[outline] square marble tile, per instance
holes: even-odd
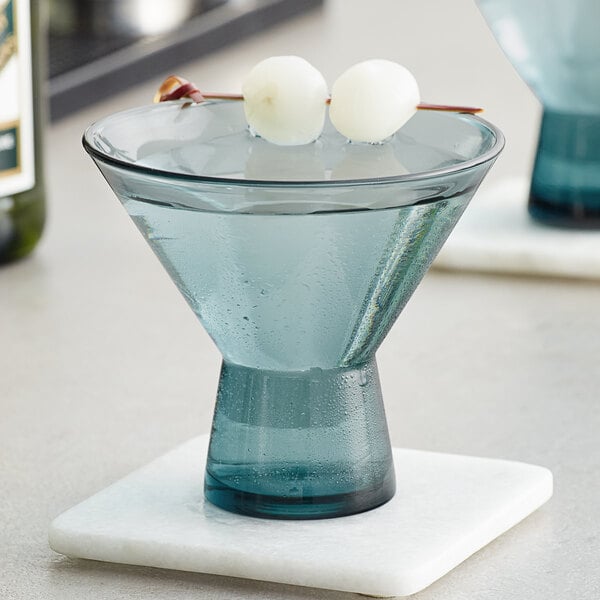
[[[600,230],[561,229],[540,224],[530,218],[527,211],[529,181],[524,178],[510,178],[499,182],[475,195],[434,262],[435,267],[447,269],[486,272],[493,272],[591,279],[600,279]]]
[[[382,596],[410,595],[426,587],[544,504],[552,495],[552,475],[547,469],[522,463],[394,448],[394,457],[398,488],[395,498],[380,508],[360,515],[316,521],[278,521],[236,516],[204,502],[202,488],[208,440],[207,434],[187,442],[60,515],[52,522],[48,538],[52,549],[67,556],[187,571],[208,573]]]

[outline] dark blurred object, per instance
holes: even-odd
[[[109,37],[115,35],[136,36],[155,35],[174,30],[194,15],[199,13],[204,2],[200,0],[50,0],[50,32],[60,35],[70,35],[76,33],[83,33]]]
[[[238,41],[252,34],[323,4],[323,0],[51,0],[51,31],[49,43],[50,116],[55,120],[135,84],[153,78],[160,82],[169,71],[183,63]]]

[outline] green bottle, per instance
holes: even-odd
[[[25,256],[34,248],[42,233],[45,217],[45,198],[42,174],[42,102],[40,90],[39,0],[0,0],[0,264]]]

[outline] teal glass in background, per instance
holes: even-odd
[[[501,47],[523,79],[532,89],[543,105],[543,114],[539,140],[532,178],[529,202],[529,213],[536,219],[547,224],[570,227],[600,228],[600,0],[478,0],[479,7]]]
[[[249,134],[240,102],[208,102],[198,105],[167,103],[121,112],[95,123],[85,134],[83,144],[221,352],[223,360],[205,475],[205,496],[210,502],[230,511],[259,517],[305,519],[348,515],[377,507],[391,498],[395,490],[393,462],[375,356],[376,351],[504,145],[501,133],[481,119],[468,115],[420,111],[396,136],[381,145],[349,144],[330,125],[316,143],[294,147],[275,146]]]

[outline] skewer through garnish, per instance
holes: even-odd
[[[171,75],[162,83],[154,98],[154,103],[176,100],[183,98],[188,98],[197,104],[207,100],[244,101],[244,96],[240,93],[210,92],[201,92],[194,84],[189,82],[183,78],[175,75]],[[452,112],[475,114],[481,113],[485,110],[480,107],[475,107],[456,105],[435,104],[422,102],[416,105],[417,110]],[[325,104],[330,104],[332,98],[328,98]],[[171,82],[176,82],[175,86],[170,88]],[[163,87],[169,82],[167,88]],[[163,91],[166,89],[170,89],[170,91]]]

